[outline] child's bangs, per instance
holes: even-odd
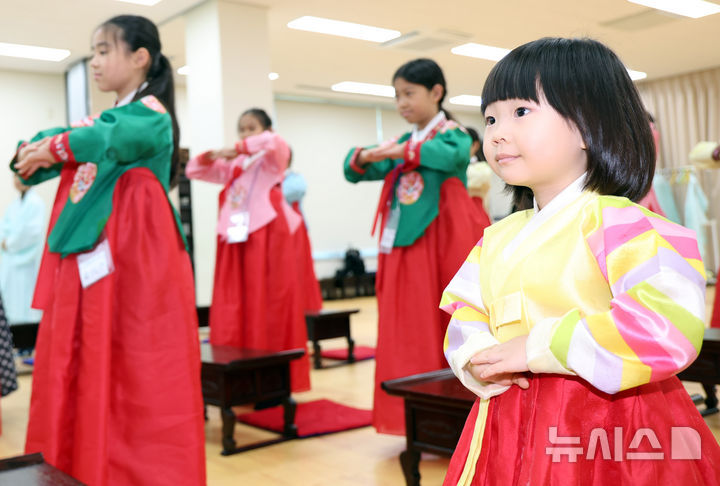
[[[524,99],[539,102],[538,89],[539,68],[536,64],[521,56],[514,56],[512,52],[508,57],[500,61],[491,71],[485,83],[482,93],[482,101],[481,108],[483,113],[490,103],[510,99]]]

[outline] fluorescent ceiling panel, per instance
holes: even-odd
[[[496,47],[475,43],[467,43],[450,49],[453,54],[495,61],[498,61],[511,51],[508,49]]]
[[[332,91],[340,92],[371,95],[394,98],[395,96],[395,91],[393,86],[349,81],[344,81],[331,86]]]
[[[710,2],[702,0],[628,0],[629,2],[688,17],[693,18],[698,18],[714,14],[720,12],[720,5]]]
[[[57,62],[67,58],[70,54],[70,50],[34,46],[6,43],[0,43],[0,56],[12,57]]]
[[[293,29],[364,40],[381,43],[399,37],[401,32],[393,30],[360,24],[317,17],[311,16],[303,16],[289,22],[287,26]]]

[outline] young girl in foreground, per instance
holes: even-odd
[[[219,197],[219,219],[217,227],[217,250],[213,294],[210,315],[210,341],[214,344],[272,350],[306,349],[307,330],[304,318],[304,301],[298,276],[294,236],[303,220],[285,201],[280,187],[289,161],[290,151],[284,139],[272,130],[271,119],[264,110],[254,108],[243,112],[238,123],[239,142],[232,148],[202,153],[189,161],[186,170],[187,177],[225,185]],[[310,389],[310,366],[307,354],[290,364],[292,390],[298,392]]]
[[[37,283],[33,306],[44,311],[38,333],[26,449],[27,453],[42,452],[48,462],[88,485],[205,485],[203,405],[200,384],[200,360],[193,278],[190,260],[167,193],[176,165],[177,137],[171,64],[162,53],[156,25],[141,16],[119,16],[106,21],[93,35],[93,56],[90,63],[100,90],[117,92],[116,106],[71,128],[58,128],[39,133],[30,144],[22,145],[13,167],[31,185],[60,175],[60,183],[51,216],[48,240]]]
[[[705,274],[693,233],[633,203],[647,192],[654,171],[655,148],[642,103],[622,63],[607,47],[593,40],[543,39],[516,48],[492,69],[482,93],[485,121],[484,152],[491,167],[514,189],[516,204],[531,208],[513,214],[489,228],[446,289],[440,306],[452,315],[445,342],[445,354],[458,379],[479,396],[469,416],[447,473],[445,485],[547,485],[656,484],[718,485],[720,448],[676,375],[696,358],[704,335]]]
[[[378,327],[373,424],[380,433],[404,434],[405,426],[403,402],[400,397],[390,397],[380,388],[383,381],[441,368],[445,365],[441,349],[448,318],[435,307],[443,289],[477,239],[481,237],[483,228],[480,213],[471,201],[465,186],[471,139],[464,129],[448,117],[441,106],[446,93],[445,77],[439,66],[431,59],[416,59],[400,67],[393,76],[398,112],[415,127],[396,141],[389,141],[376,148],[358,148],[351,150],[345,161],[345,178],[351,182],[385,179],[377,214],[383,216],[376,286],[379,318]]]

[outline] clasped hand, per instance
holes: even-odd
[[[377,147],[369,149],[363,149],[360,154],[359,159],[361,164],[378,162],[389,158],[392,159],[396,159],[403,158],[405,149],[407,142],[400,143],[398,144],[394,139],[383,143]]]
[[[526,390],[529,386],[529,382],[524,372],[528,371],[526,352],[526,346],[527,336],[520,336],[486,349],[474,355],[470,361],[469,371],[478,382],[490,382],[505,386],[515,384]]]
[[[211,151],[209,154],[210,159],[217,159],[222,158],[228,160],[235,159],[238,155],[237,150],[233,147],[231,148],[225,148]]]
[[[14,166],[21,178],[26,179],[31,176],[40,168],[47,168],[56,163],[55,159],[50,151],[50,143],[51,137],[47,137],[24,146],[18,151],[17,160]]]

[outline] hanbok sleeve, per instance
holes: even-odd
[[[361,167],[357,164],[357,160],[361,151],[365,148],[371,147],[357,147],[350,150],[345,159],[344,166],[344,173],[345,177],[349,182],[356,183],[362,181],[366,181],[383,180],[386,176],[398,163],[403,163],[389,158],[376,162],[366,164]]]
[[[211,159],[209,150],[190,159],[187,164],[185,170],[187,178],[200,180],[224,185],[229,181],[233,173],[233,163],[223,158]],[[243,160],[246,157],[242,156]]]
[[[588,249],[594,257],[611,290],[612,298],[608,311],[586,316],[575,308],[558,319],[546,319],[534,325],[529,334],[526,348],[529,370],[535,372],[576,374],[606,393],[614,393],[651,382],[661,381],[682,371],[696,358],[703,340],[705,312],[705,273],[694,232],[669,221],[635,205],[600,204],[584,219],[583,230]]]
[[[267,130],[259,134],[247,137],[236,144],[237,153],[252,156],[263,151],[262,161],[262,165],[265,170],[278,174],[283,173],[287,168],[290,157],[290,150],[285,140],[276,133]]]
[[[36,185],[40,183],[53,178],[59,176],[62,166],[54,165],[47,168],[40,167],[31,176],[26,179],[21,178],[21,179],[25,185]],[[38,132],[30,141],[20,141],[18,144],[17,150],[13,158],[10,163],[10,169],[17,174],[17,170],[13,167],[17,161],[17,157],[21,148],[25,146],[26,144],[38,141],[44,138],[64,133],[71,129],[69,127],[56,127]]]
[[[50,145],[50,150],[56,161],[61,162],[130,163],[140,159],[152,157],[172,143],[172,122],[164,106],[153,96],[148,96],[129,104],[104,111],[90,126],[74,127],[63,133],[53,136]]]
[[[414,144],[410,139],[405,148],[403,171],[407,172],[421,166],[442,172],[456,174],[464,174],[469,163],[469,155],[472,139],[463,128],[452,121],[448,121],[445,127],[432,138]]]
[[[479,281],[479,263],[482,244],[481,239],[468,256],[443,293],[440,308],[451,315],[444,342],[444,353],[454,373],[463,384],[481,398],[486,399],[500,394],[507,390],[509,386],[477,381],[469,371],[470,359],[476,354],[484,349],[500,343],[491,333],[488,324],[488,313],[483,303]]]

